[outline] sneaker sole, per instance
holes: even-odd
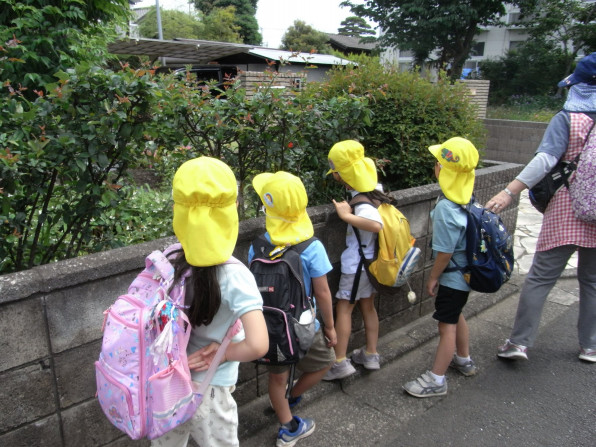
[[[469,372],[466,372],[450,364],[449,367],[457,371],[461,374],[467,377],[469,377],[473,376],[477,374],[478,370],[477,368]]]
[[[298,441],[307,437],[311,435],[314,431],[316,427],[316,423],[313,422],[313,425],[310,430],[300,435],[288,442],[281,440],[283,439],[278,439],[276,443],[276,447],[291,447],[295,445]]]
[[[401,387],[405,390],[404,391],[411,395],[415,397],[423,398],[434,397],[442,396],[447,394],[447,390],[444,391],[439,393],[427,393],[423,394],[421,393],[415,393],[411,391],[410,391],[404,387]]]
[[[592,356],[589,356],[581,354],[579,355],[579,359],[585,361],[589,362],[596,363],[596,357]]]
[[[365,369],[370,370],[379,370],[380,368],[380,364],[360,363],[352,359],[353,362],[364,367]]]
[[[355,370],[352,372],[350,372],[346,374],[336,375],[338,376],[329,377],[325,376],[322,380],[326,381],[330,381],[343,379],[348,377],[354,374],[356,372]]]
[[[517,352],[515,353],[497,353],[497,356],[501,358],[513,360],[528,360],[528,358],[526,354]]]

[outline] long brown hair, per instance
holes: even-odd
[[[190,265],[186,260],[183,249],[178,249],[169,255],[176,256],[172,261],[175,270],[174,279],[172,287],[180,281],[183,275],[190,270],[190,274],[186,279],[186,296],[192,296],[192,300],[187,315],[192,326],[209,325],[218,311],[221,304],[221,291],[217,275],[218,266],[199,267]]]

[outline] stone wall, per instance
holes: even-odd
[[[41,266],[26,271],[0,276],[0,329],[2,336],[0,343],[0,400],[2,407],[0,414],[0,446],[104,446],[147,445],[147,441],[133,443],[107,421],[95,399],[95,381],[94,362],[98,356],[101,344],[103,313],[143,267],[144,257],[154,249],[162,249],[174,241],[172,237]],[[399,208],[409,219],[412,232],[424,254],[424,263],[414,275],[410,284],[420,299],[412,306],[406,299],[407,290],[400,290],[396,296],[380,296],[377,301],[381,336],[433,311],[433,301],[423,295],[423,283],[431,265],[429,243],[431,232],[429,214],[439,193],[438,185],[433,184],[395,192]],[[335,269],[329,276],[332,293],[338,288],[340,255],[345,243],[345,225],[337,216],[332,205],[308,208],[316,233],[327,249]],[[475,190],[478,200],[483,203],[508,183],[521,169],[521,165],[498,163],[478,171]],[[240,406],[267,392],[267,379],[263,368],[251,363],[241,364],[237,390],[234,395]],[[235,257],[246,260],[250,241],[265,230],[263,217],[242,222]],[[363,322],[357,310],[353,317],[353,336],[350,342],[350,349],[364,345]],[[505,224],[512,229],[516,226],[517,210],[516,206],[503,213]]]
[[[526,164],[530,161],[541,141],[548,123],[492,119],[485,119],[484,122],[488,137],[484,155],[488,159],[513,163]]]

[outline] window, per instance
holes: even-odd
[[[509,42],[509,51],[515,50],[519,48],[524,42],[525,41],[513,41],[513,40]]]
[[[472,56],[480,57],[484,56],[485,42],[476,42],[472,47],[470,51],[470,56],[474,57]]]

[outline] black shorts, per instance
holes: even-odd
[[[468,299],[469,291],[463,291],[441,285],[440,284],[435,302],[435,311],[432,317],[440,322],[450,324],[457,324],[461,313]]]

